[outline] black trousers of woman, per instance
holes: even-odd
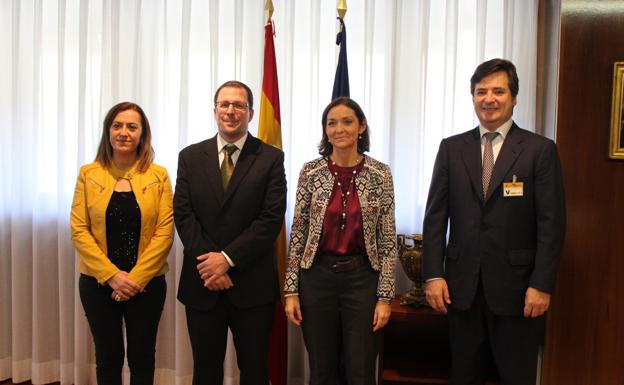
[[[377,335],[372,332],[374,311],[377,300],[376,293],[379,275],[367,264],[346,272],[335,272],[318,264],[313,264],[311,269],[301,269],[299,292],[303,319],[302,330],[310,362],[310,385],[335,385],[337,378],[338,354],[338,345],[336,337],[338,330],[342,329],[342,341],[344,353],[346,381],[350,385],[375,385],[375,361],[377,354]]]
[[[155,362],[155,348],[158,325],[163,308],[166,294],[166,282],[164,276],[155,277],[147,284],[144,290],[127,301],[117,302],[111,298],[112,289],[107,285],[99,285],[95,278],[81,274],[79,282],[80,297],[94,340],[96,355],[96,369],[97,381],[99,385],[122,385],[122,369],[124,361],[124,343],[122,326],[125,322],[127,345],[127,354],[130,371],[131,385],[153,385]]]

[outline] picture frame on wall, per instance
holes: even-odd
[[[612,98],[611,124],[610,131],[609,158],[613,159],[624,159],[624,62],[614,62]]]

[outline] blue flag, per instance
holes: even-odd
[[[338,32],[336,39],[336,44],[340,46],[339,58],[336,70],[332,96],[332,100],[341,96],[350,96],[347,55],[347,40],[346,27],[342,18],[337,18],[340,20],[341,28],[340,32]]]
[[[350,93],[347,58],[347,41],[346,28],[343,19],[339,18],[341,25],[341,29],[336,38],[336,44],[340,46],[339,59],[335,75],[332,96],[332,100],[342,96],[350,97]],[[346,385],[347,383],[346,376],[345,353],[342,340],[341,333],[338,333],[338,344],[339,348],[338,357],[338,366],[336,376],[336,385]]]

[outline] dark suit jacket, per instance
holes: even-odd
[[[479,128],[442,140],[434,167],[424,222],[424,245],[423,278],[444,277],[447,281],[453,306],[464,311],[471,305],[477,290],[480,272],[487,303],[494,313],[504,315],[518,315],[523,313],[525,292],[529,286],[549,293],[553,291],[565,229],[565,206],[561,167],[555,144],[550,140],[520,128],[514,123],[504,141],[494,166],[488,193],[484,200],[482,192],[481,147]],[[503,183],[512,182],[514,175],[523,185],[523,197],[503,197]],[[447,227],[451,227],[447,245]]]
[[[216,137],[189,146],[180,152],[174,198],[174,217],[176,228],[184,246],[184,257],[177,298],[187,306],[201,310],[212,309],[220,295],[225,295],[234,306],[248,307],[271,303],[279,294],[275,254],[273,244],[282,225],[286,206],[286,184],[284,166],[284,153],[249,134],[235,167],[226,191],[222,187],[218,157]],[[204,253],[225,251],[236,265],[228,271],[234,285],[231,289],[221,292],[211,291],[204,287],[196,267],[198,263],[196,257]]]

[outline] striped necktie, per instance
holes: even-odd
[[[491,132],[484,134],[486,141],[484,148],[483,160],[482,167],[482,178],[483,194],[484,198],[486,197],[494,165],[494,156],[493,152],[492,141],[500,134],[497,132]]]

